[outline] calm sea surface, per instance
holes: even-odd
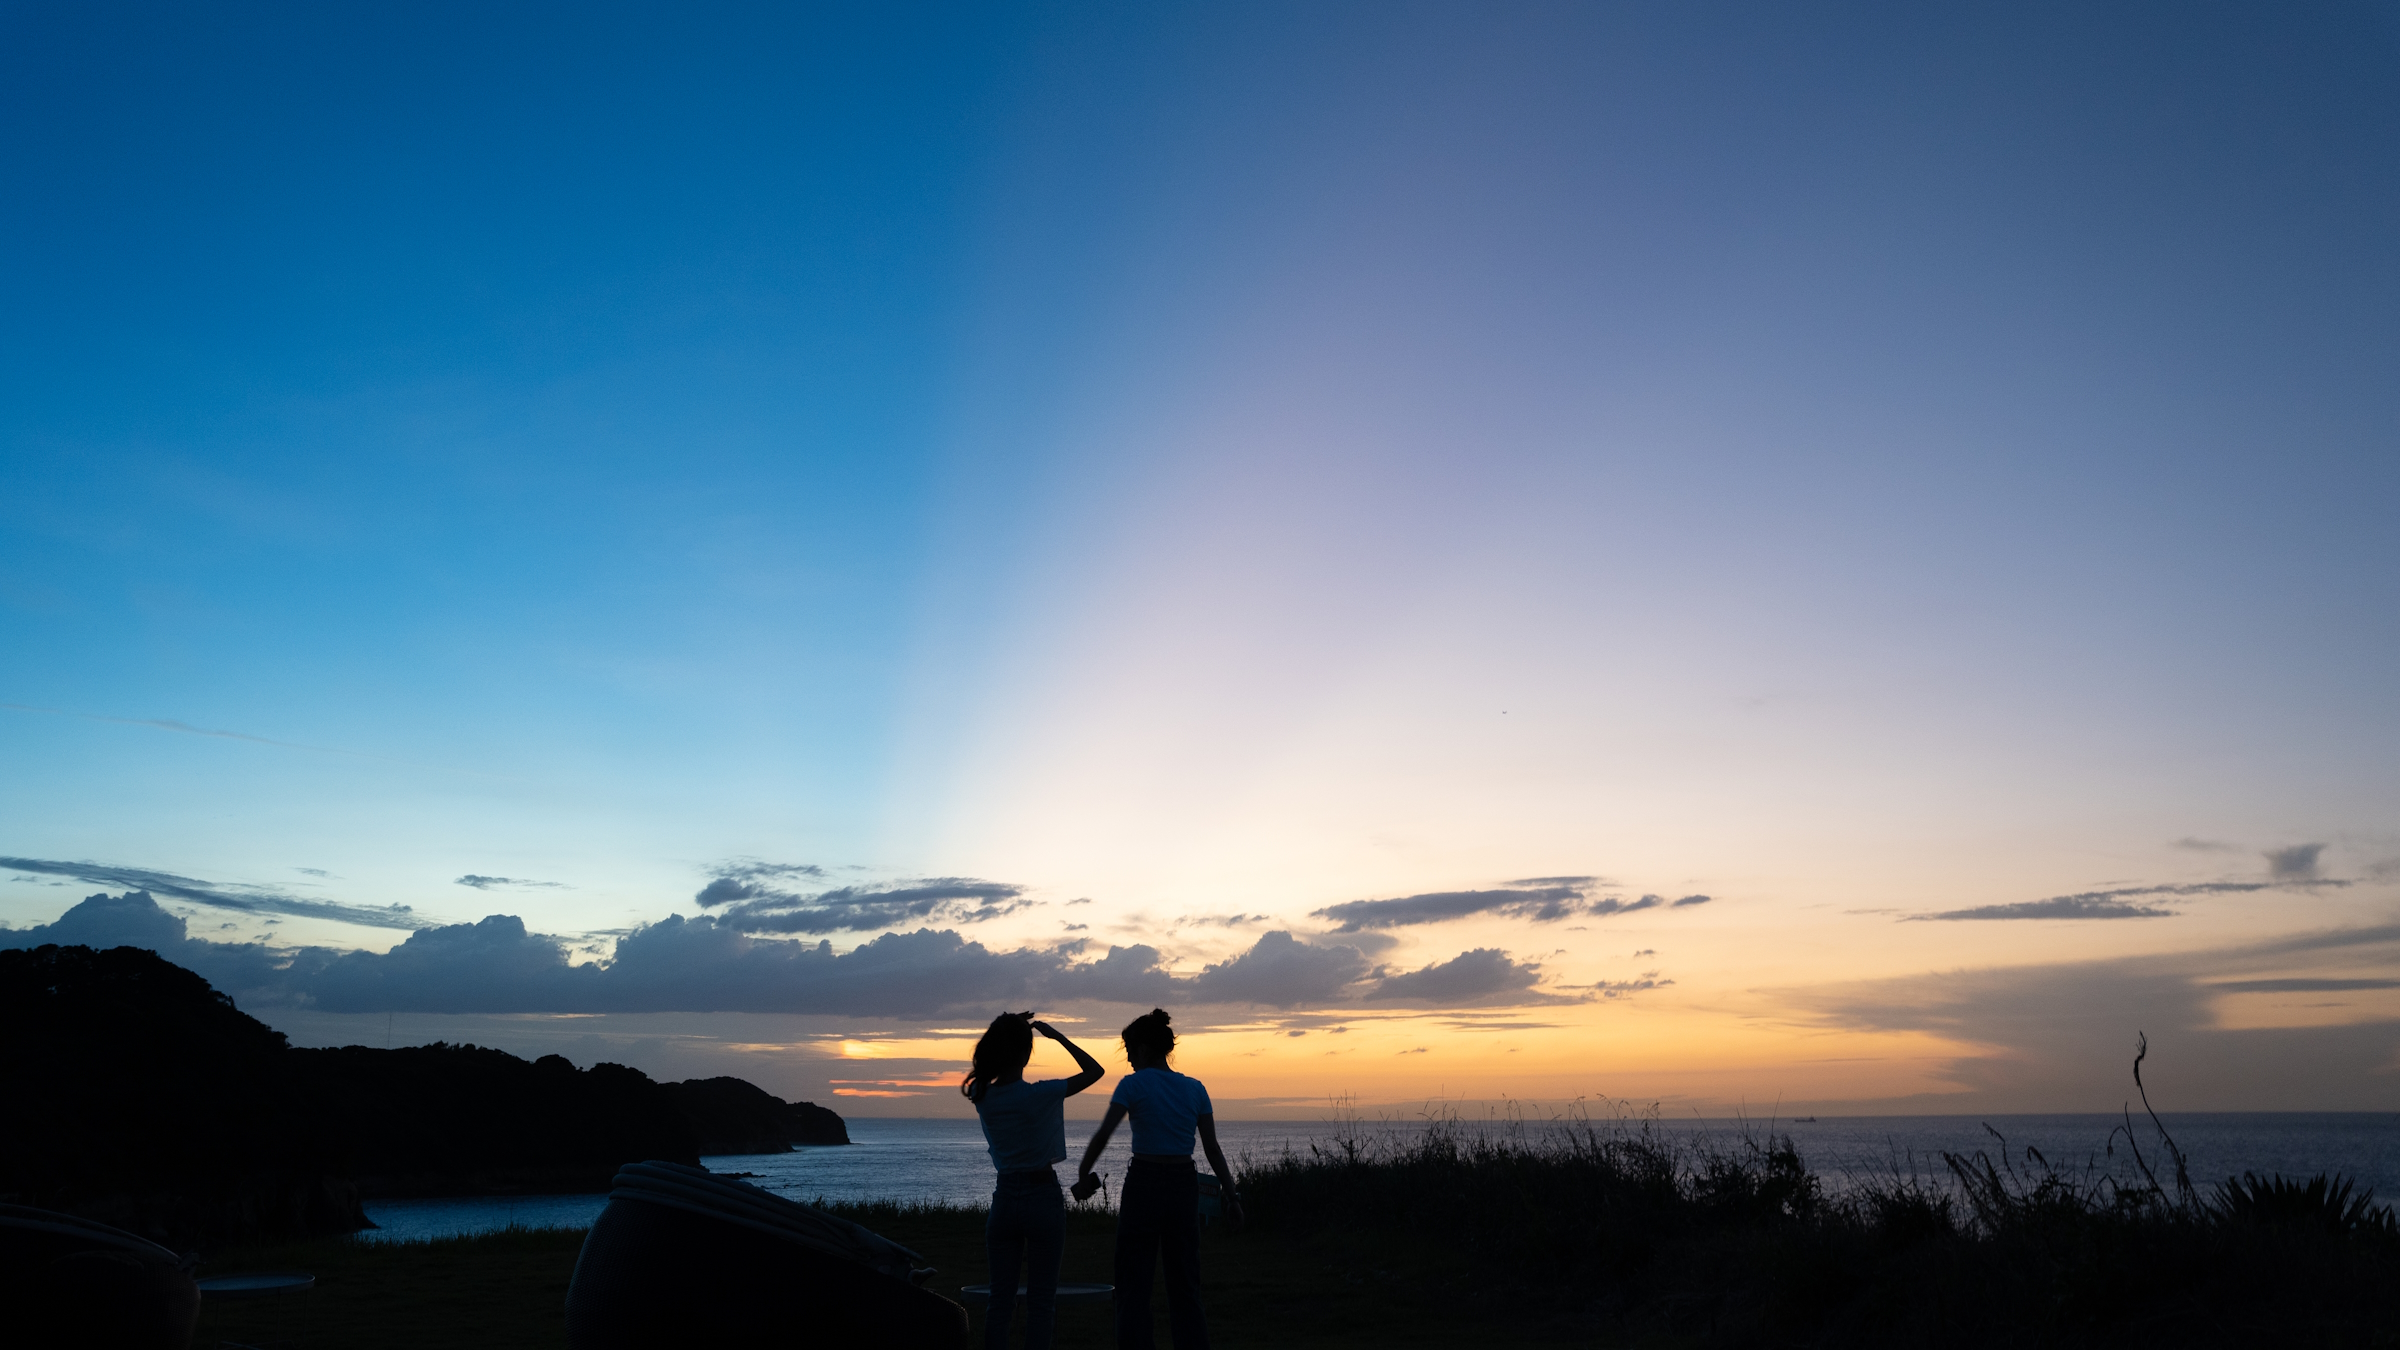
[[[712,1171],[748,1175],[753,1184],[796,1200],[986,1203],[993,1175],[976,1120],[878,1119],[848,1118],[853,1145],[702,1159]],[[2122,1119],[2103,1115],[1852,1117],[1772,1124],[1791,1136],[1803,1159],[1832,1184],[1899,1171],[1938,1175],[1942,1151],[2000,1153],[1986,1125],[2004,1135],[2010,1156],[2022,1164],[2028,1145],[2062,1169],[2094,1162],[2109,1168],[2126,1155],[2120,1135],[2116,1161],[2105,1156],[2110,1132]],[[2385,1200],[2400,1201],[2400,1114],[2384,1113],[2173,1114],[2162,1118],[2190,1159],[2194,1182],[2204,1184],[2244,1171],[2306,1176],[2329,1170],[2344,1173]],[[378,1201],[365,1206],[378,1228],[362,1235],[371,1240],[413,1240],[508,1227],[587,1227],[606,1202],[604,1195]],[[1325,1121],[1220,1121],[1220,1137],[1238,1172],[1243,1157],[1267,1157],[1329,1140],[1338,1128]],[[1746,1134],[1762,1134],[1765,1121],[1663,1121],[1656,1127],[1692,1145],[1740,1148]],[[1120,1131],[1099,1171],[1113,1179],[1123,1175],[1129,1131]],[[1355,1128],[1366,1136],[1389,1130],[1406,1137],[1421,1126],[1369,1124]],[[2154,1134],[2144,1121],[2137,1138],[2155,1169]],[[1089,1134],[1090,1122],[1069,1121],[1070,1149]]]

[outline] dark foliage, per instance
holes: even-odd
[[[789,1140],[794,1144],[815,1146],[846,1145],[851,1143],[842,1117],[830,1109],[808,1102],[786,1103],[785,1112]]]
[[[366,1196],[474,1194],[487,1192],[604,1190],[620,1164],[652,1158],[696,1164],[698,1153],[693,1125],[661,1085],[625,1065],[600,1064],[587,1071],[554,1054],[532,1063],[496,1049],[440,1043],[399,1049],[348,1048],[291,1050],[292,1072],[322,1116],[341,1125],[330,1137],[327,1162],[335,1172],[355,1178]]]
[[[139,949],[44,946],[0,951],[0,1075],[9,1100],[0,1115],[0,1197],[39,1207],[67,1209],[157,1238],[190,1241],[226,1234],[345,1231],[362,1223],[355,1192],[316,1163],[306,1104],[281,1067],[288,1053],[283,1036],[244,1014],[198,976]]]
[[[1946,1158],[1942,1175],[1901,1174],[1831,1193],[1785,1138],[1771,1133],[1713,1149],[1677,1143],[1648,1121],[1571,1118],[1536,1127],[1437,1120],[1412,1133],[1348,1136],[1244,1169],[1252,1221],[1271,1231],[1310,1237],[1379,1276],[1450,1285],[1455,1301],[1479,1304],[1490,1319],[1600,1344],[1988,1346],[2134,1344],[2400,1345],[2388,1297],[2400,1284],[2400,1242],[2390,1214],[2336,1181],[2229,1184],[2212,1205],[2161,1188],[2143,1167],[2070,1174],[1996,1137],[1993,1151]]]
[[[2282,1177],[2262,1178],[2246,1171],[2240,1178],[2230,1178],[2217,1188],[2209,1209],[2223,1225],[2300,1233],[2315,1233],[2336,1238],[2367,1234],[2389,1240],[2400,1240],[2400,1226],[2390,1205],[2375,1207],[2372,1189],[2354,1194],[2354,1183],[2347,1179],[2320,1174],[2304,1183]]]

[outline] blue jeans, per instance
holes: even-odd
[[[1151,1293],[1155,1265],[1163,1260],[1174,1350],[1207,1350],[1208,1340],[1202,1308],[1199,1272],[1199,1228],[1197,1172],[1191,1163],[1155,1162],[1136,1156],[1128,1170],[1121,1197],[1115,1260],[1117,1343],[1119,1350],[1150,1350],[1154,1343],[1151,1316]]]
[[[986,1236],[990,1281],[985,1340],[988,1350],[1006,1350],[1022,1267],[1027,1306],[1026,1350],[1048,1350],[1053,1338],[1057,1286],[1064,1239],[1064,1206],[1059,1184],[1051,1171],[1000,1173],[988,1218]]]

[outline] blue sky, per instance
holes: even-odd
[[[1639,1001],[1706,1083],[1630,1057],[1611,1091],[1872,1099],[1957,1090],[1998,1051],[1955,1025],[1826,1014],[1890,1001],[1825,991],[1974,966],[2053,982],[2061,962],[2167,962],[2177,990],[2216,975],[2372,982],[2400,960],[2389,938],[2292,947],[2293,934],[2378,933],[2400,913],[2400,530],[2400,80],[2391,7],[1725,7],[1240,5],[992,10],[11,7],[0,18],[0,245],[0,856],[45,864],[0,887],[0,920],[24,929],[155,873],[280,909],[180,899],[194,937],[381,951],[409,930],[343,923],[297,902],[393,907],[436,926],[510,913],[588,960],[736,874],[802,896],[998,886],[1008,904],[937,899],[836,949],[926,924],[1047,970],[1138,944],[1180,980],[1299,941],[1366,981],[1505,951],[1513,996],[1590,1003],[1668,959]],[[2286,1007],[2257,992],[2172,1003],[2197,1036],[2344,1027],[2326,1101],[2400,1086],[2400,1001],[2356,988]],[[1493,892],[1562,876],[1600,899],[1708,894],[1582,926],[1497,909],[1368,941],[1310,916],[1361,899]],[[2205,886],[2153,918],[1917,921],[1912,917],[2159,886]],[[1617,1051],[1623,1017],[1568,1010],[1540,1048],[1546,1092]],[[1876,1038],[1880,1078],[1809,1077],[1790,1047],[1810,1035]],[[940,1059],[931,1003],[912,1027],[862,1020]],[[2251,971],[2271,944],[2349,965]],[[1388,986],[1302,984],[1338,1004]]]

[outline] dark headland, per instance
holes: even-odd
[[[297,1049],[193,973],[139,948],[46,947],[0,951],[0,1077],[11,1100],[0,1116],[0,1201],[73,1212],[178,1246],[345,1233],[367,1226],[360,1201],[379,1197],[605,1191],[619,1165],[652,1158],[695,1164],[702,1153],[769,1152],[850,1141],[838,1114],[808,1102],[786,1102],[737,1077],[659,1083],[633,1068],[604,1062],[582,1070],[560,1055],[529,1061],[493,1048],[443,1044],[404,1048]]]

